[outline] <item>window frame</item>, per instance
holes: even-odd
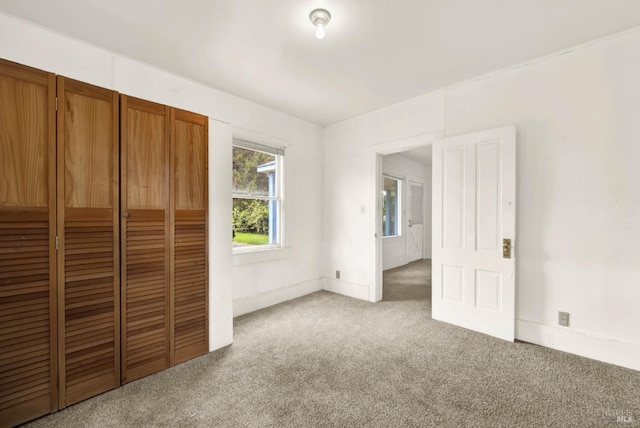
[[[237,147],[243,149],[269,154],[275,156],[275,185],[274,183],[275,196],[253,195],[234,193],[232,187],[232,201],[236,199],[254,200],[275,201],[277,214],[276,221],[276,244],[253,245],[238,247],[231,247],[234,254],[250,253],[262,251],[267,251],[280,250],[285,248],[284,243],[285,238],[284,229],[284,163],[285,151],[284,147],[278,147],[257,142],[252,140],[241,138],[232,138],[232,150]]]
[[[402,222],[403,198],[403,186],[404,178],[399,177],[391,174],[383,173],[382,176],[382,186],[381,203],[382,213],[381,217],[382,221],[381,228],[382,226],[382,238],[385,239],[401,237],[403,232]],[[396,204],[395,233],[390,235],[385,235],[385,214],[386,216],[384,199],[385,195],[384,180],[386,179],[396,180],[397,184]]]

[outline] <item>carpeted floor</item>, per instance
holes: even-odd
[[[591,427],[640,425],[640,373],[526,343],[510,343],[432,320],[430,313],[430,266],[428,261],[421,261],[384,273],[384,300],[376,305],[327,292],[319,292],[235,319],[235,340],[233,345],[93,398],[33,422],[32,427],[428,427]]]

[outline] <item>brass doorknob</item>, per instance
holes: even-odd
[[[123,218],[128,218],[130,217],[130,213],[126,212],[123,212],[122,215]]]
[[[511,239],[505,239],[507,238],[503,239],[502,250],[503,248],[503,258],[507,259],[511,258]]]

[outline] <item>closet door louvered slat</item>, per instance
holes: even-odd
[[[0,60],[0,350],[0,426],[14,426],[57,409],[56,356],[55,218],[55,78],[52,74]]]
[[[207,204],[207,117],[173,108],[172,113],[173,132],[172,137],[172,179],[171,206],[173,235],[171,276],[173,285],[172,290],[173,318],[172,363],[176,364],[204,354],[208,351],[208,287]]]
[[[117,92],[89,85],[59,76],[57,80],[58,100],[58,225],[59,237],[58,276],[60,408],[116,387],[120,385],[120,324],[119,231],[119,147],[118,140],[119,102]]]
[[[122,255],[121,262],[122,294],[122,379],[125,383],[164,369],[170,365],[170,352],[169,233],[169,126],[170,115],[168,107],[122,95],[121,100],[121,195],[122,210],[121,229]]]

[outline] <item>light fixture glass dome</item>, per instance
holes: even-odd
[[[331,18],[331,14],[327,10],[323,9],[315,9],[310,13],[309,18],[312,24],[316,26],[316,31],[315,33],[317,38],[320,39],[324,38],[325,34],[325,26],[330,22]]]

